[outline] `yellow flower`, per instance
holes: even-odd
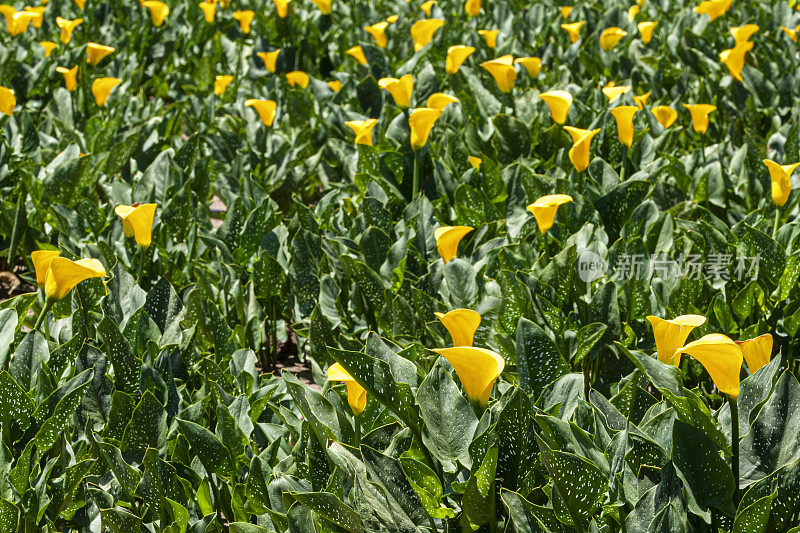
[[[791,165],[781,165],[769,159],[764,159],[763,162],[767,167],[770,175],[772,196],[774,203],[781,208],[786,202],[791,192],[791,176],[793,172],[800,164],[796,163]]]
[[[327,84],[330,89],[334,92],[338,92],[342,88],[342,84],[341,82],[337,80],[332,80],[334,81],[328,81]]]
[[[751,339],[743,341],[735,341],[737,345],[741,348],[743,355],[751,374],[753,374],[770,362],[773,345],[773,338],[771,334],[767,333]]]
[[[64,44],[68,44],[71,40],[72,34],[74,30],[77,26],[83,22],[83,20],[79,18],[79,19],[70,20],[60,17],[56,17],[56,23],[60,30],[60,41]]]
[[[423,11],[426,15],[426,16],[430,16],[431,14],[431,10],[433,6],[436,2],[436,0],[428,0],[425,2],[420,6]]]
[[[56,68],[56,71],[64,76],[66,89],[71,92],[75,91],[77,88],[77,79],[78,65],[76,65],[69,69],[60,66]]]
[[[159,27],[161,26],[168,15],[170,11],[167,4],[159,0],[145,0],[142,5],[148,9],[154,26]]]
[[[637,26],[643,42],[645,44],[651,42],[654,30],[658,23],[659,22],[648,21],[643,22],[639,22]]]
[[[266,70],[271,73],[275,73],[277,58],[281,51],[281,48],[271,52],[260,52],[256,55],[263,60]]]
[[[5,87],[0,86],[0,112],[9,116],[11,116],[16,105],[16,101],[15,94],[13,90]]]
[[[464,7],[467,14],[471,17],[475,17],[479,15],[481,10],[481,0],[466,0]]]
[[[94,80],[92,84],[91,89],[96,101],[97,105],[101,107],[104,106],[110,94],[111,90],[121,82],[120,79],[112,77],[102,77]]]
[[[299,86],[300,88],[304,89],[308,86],[310,81],[309,76],[305,73],[301,71],[293,71],[286,74],[286,78],[288,83],[291,87],[295,87]]]
[[[719,390],[734,399],[738,398],[740,390],[740,373],[743,360],[743,350],[736,343],[726,336],[721,334],[709,334],[679,349],[677,353],[690,355],[700,362],[707,371]]]
[[[445,264],[457,255],[458,244],[464,236],[474,229],[468,226],[443,226],[438,228],[434,231],[434,235],[437,245],[437,249]]]
[[[240,11],[233,11],[233,18],[239,22],[241,31],[244,35],[250,33],[250,27],[255,15],[254,11],[250,10],[244,10]]]
[[[388,91],[392,96],[396,105],[402,109],[406,109],[410,107],[410,100],[413,89],[413,78],[409,73],[399,79],[395,78],[381,78],[378,82],[379,87]]]
[[[399,16],[397,15],[391,15],[384,20],[389,23],[396,23],[399,18]]]
[[[569,18],[573,8],[570,6],[560,6],[560,12],[563,18]]]
[[[513,57],[510,55],[506,55],[499,58],[481,63],[481,67],[488,71],[495,80],[500,90],[505,93],[509,93],[513,89],[517,75],[516,70],[513,65]]]
[[[612,50],[616,46],[619,41],[627,35],[627,32],[618,27],[611,27],[606,29],[601,33],[600,40],[601,47],[605,52]]]
[[[38,250],[31,253],[31,257],[34,267],[38,288],[45,288],[46,276],[51,264],[52,260],[60,255],[60,251],[46,250]]]
[[[215,19],[216,11],[217,8],[216,1],[210,2],[201,2],[198,4],[200,8],[203,12],[205,21],[208,23],[213,23]]]
[[[355,134],[355,144],[362,144],[372,146],[372,130],[378,122],[377,119],[372,118],[367,120],[349,121],[344,123],[353,130]]]
[[[57,43],[50,41],[42,41],[38,44],[44,49],[45,57],[48,57],[57,46]]]
[[[456,372],[467,396],[471,403],[478,408],[483,409],[487,404],[496,380],[503,371],[505,362],[502,356],[488,349],[473,347],[454,347],[450,348],[441,348],[433,350],[447,360]]]
[[[644,107],[645,103],[646,104],[652,92],[648,92],[644,94],[639,96],[633,96],[633,99],[635,103],[640,110],[645,108]]]
[[[797,43],[798,41],[797,28],[800,27],[800,26],[793,28],[795,29],[788,28],[784,26],[780,26],[781,30],[794,42]]]
[[[265,126],[270,127],[272,126],[274,120],[277,104],[274,100],[251,99],[247,99],[244,105],[253,107],[259,115],[260,119]]]
[[[433,313],[440,320],[450,334],[454,347],[464,346],[469,347],[473,345],[474,335],[481,322],[481,318],[480,314],[473,310],[465,309],[455,309],[445,314],[437,312]]]
[[[364,410],[366,406],[367,400],[366,390],[359,384],[355,380],[339,363],[335,363],[328,368],[326,375],[328,381],[340,382],[344,382],[346,386],[348,395],[348,403],[355,416],[360,415]]]
[[[619,106],[610,110],[610,112],[615,119],[616,123],[620,142],[630,148],[632,145],[634,133],[633,118],[636,113],[639,109],[637,106]]]
[[[86,0],[74,0],[75,4],[77,5],[80,10],[83,10],[85,5]]]
[[[629,21],[633,21],[638,14],[640,10],[640,8],[638,5],[634,5],[629,8],[627,13]]]
[[[45,6],[41,6],[31,7],[27,6],[23,8],[25,12],[29,12],[34,14],[34,18],[31,18],[31,23],[33,27],[37,28],[41,28],[43,21],[43,15],[46,8]]]
[[[434,32],[444,24],[444,21],[439,19],[426,19],[415,22],[411,27],[410,32],[414,45],[415,52],[418,51],[428,44],[432,39]]]
[[[477,33],[483,37],[488,48],[492,49],[496,47],[497,41],[497,37],[499,33],[499,30],[478,30]]]
[[[600,132],[600,128],[593,130],[588,130],[567,126],[563,127],[571,135],[573,142],[573,146],[568,153],[570,160],[577,171],[581,172],[587,168],[589,164],[589,157],[591,140],[596,134]]]
[[[732,77],[741,82],[744,81],[741,74],[744,64],[746,53],[753,48],[754,44],[753,42],[748,41],[737,45],[734,48],[725,50],[719,54],[720,60],[723,63],[727,66]]]
[[[716,106],[708,104],[684,104],[684,106],[690,113],[692,120],[694,130],[700,134],[706,133],[709,123],[709,114],[717,109]]]
[[[661,105],[652,108],[651,111],[660,125],[667,130],[674,122],[677,118],[678,114],[676,110],[668,106]]]
[[[287,16],[289,7],[291,0],[274,0],[278,16],[281,18],[285,18]]]
[[[521,64],[525,69],[529,76],[533,78],[537,78],[539,76],[541,68],[541,58],[535,57],[522,57],[514,59],[514,64]]]
[[[729,30],[735,41],[735,44],[738,45],[748,41],[752,35],[759,31],[759,26],[752,24],[748,24],[738,27],[733,27]]]
[[[426,102],[426,107],[443,111],[449,104],[459,102],[459,99],[451,95],[444,93],[438,92],[440,93],[435,93],[429,96]]]
[[[732,4],[732,0],[707,0],[702,2],[693,9],[695,13],[708,15],[711,21],[726,13]]]
[[[45,276],[45,292],[47,300],[61,300],[80,282],[90,278],[98,278],[107,276],[102,263],[96,259],[84,259],[73,261],[63,257],[51,257]]]
[[[87,63],[95,67],[101,60],[115,51],[114,47],[98,44],[93,42],[89,42],[86,47]]]
[[[580,21],[572,23],[561,24],[561,28],[567,32],[572,43],[575,43],[580,40],[580,31],[582,27],[585,23],[585,21]]]
[[[349,55],[358,61],[362,65],[367,65],[367,60],[361,46],[357,45],[345,51],[345,53]]]
[[[573,99],[569,92],[561,90],[555,90],[539,94],[540,98],[546,103],[550,111],[551,116],[556,123],[563,124],[566,120]]]
[[[560,205],[574,201],[571,196],[563,194],[553,194],[544,196],[538,199],[533,203],[526,207],[534,216],[541,234],[545,234],[553,226],[557,210]]]
[[[693,329],[704,324],[706,320],[702,315],[682,315],[670,320],[663,319],[653,316],[646,317],[652,326],[657,350],[657,359],[663,363],[675,366],[678,366],[680,362],[680,354],[679,349],[684,346],[689,335]]]
[[[430,132],[435,123],[441,115],[442,111],[438,109],[426,108],[418,108],[412,110],[411,114],[408,120],[410,129],[410,142],[412,149],[416,152],[422,149],[427,143]]]
[[[482,159],[480,157],[474,156],[469,156],[468,159],[470,165],[477,170],[478,169],[479,169],[482,163]]]
[[[617,99],[623,94],[624,94],[631,90],[631,86],[619,86],[613,85],[613,81],[610,84],[602,89],[603,94],[607,97],[609,103],[613,103]]]
[[[388,39],[386,35],[386,29],[388,26],[389,22],[385,21],[382,21],[375,24],[369,26],[365,26],[363,29],[372,36],[375,41],[377,46],[384,48],[388,45]]]
[[[327,15],[331,14],[332,10],[332,0],[312,0],[317,7],[323,15]]]
[[[446,73],[450,74],[454,74],[458,72],[462,64],[471,54],[475,52],[475,48],[470,46],[462,45],[456,45],[448,48],[447,53],[445,67]]]
[[[122,219],[124,233],[127,238],[135,238],[137,245],[142,248],[146,248],[150,246],[152,239],[152,229],[153,221],[157,204],[153,203],[141,204],[138,203],[131,206],[125,205],[120,205],[115,208],[115,213]]]
[[[216,96],[220,96],[224,93],[226,88],[233,80],[233,75],[219,75],[215,77],[214,88],[214,92]]]

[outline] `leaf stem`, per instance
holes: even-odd
[[[361,439],[361,424],[360,415],[354,415],[354,429],[355,433],[354,437],[355,447],[360,449]]]
[[[780,217],[780,208],[776,205],[772,235],[773,241],[776,237],[779,225]]]
[[[26,213],[24,209],[26,195],[24,190],[21,185],[16,208],[15,215],[10,244],[8,251],[8,256],[7,260],[9,272],[13,272],[17,249],[23,229],[22,226],[22,220],[26,217]]]
[[[412,192],[411,199],[413,200],[418,190],[419,186],[419,153],[415,151],[414,154],[413,168],[412,187]]]
[[[45,303],[41,311],[38,316],[33,329],[34,331],[38,331],[51,307],[52,307],[53,301],[46,297]]]
[[[739,448],[739,424],[738,403],[738,399],[729,396],[730,413],[731,417],[732,451],[732,467],[735,484],[733,497],[735,505],[738,505],[739,499],[739,457],[740,453]]]

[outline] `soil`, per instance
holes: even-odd
[[[21,279],[20,275],[27,273],[27,268],[24,263],[20,262],[16,264],[13,268],[9,270],[8,265],[5,261],[0,261],[0,302],[20,294],[34,292],[37,290],[35,286]]]

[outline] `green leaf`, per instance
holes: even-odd
[[[339,527],[350,533],[363,533],[364,531],[359,514],[334,495],[326,492],[290,492],[288,495],[309,508],[322,517]]]
[[[516,347],[517,369],[519,375],[520,387],[529,395],[539,396],[544,387],[570,371],[568,366],[555,344],[539,326],[522,316],[517,325]]]
[[[234,471],[231,465],[229,452],[216,437],[216,436],[205,428],[193,422],[176,418],[178,428],[190,444],[192,450],[200,460],[207,471],[223,475],[233,475]]]
[[[470,477],[467,483],[461,503],[462,509],[462,516],[461,520],[462,526],[470,527],[473,531],[495,519],[495,499],[494,482],[499,450],[495,444],[488,449],[479,467]]]
[[[137,392],[139,388],[139,383],[142,361],[133,352],[130,345],[123,335],[115,322],[106,315],[98,327],[98,332],[105,352],[111,362],[114,371],[116,388],[121,391],[128,392]]]

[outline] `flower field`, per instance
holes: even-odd
[[[698,0],[212,0],[46,0],[40,5],[2,4],[0,29],[0,532],[289,532],[293,533],[468,532],[800,532],[800,204],[800,12],[792,1]]]

